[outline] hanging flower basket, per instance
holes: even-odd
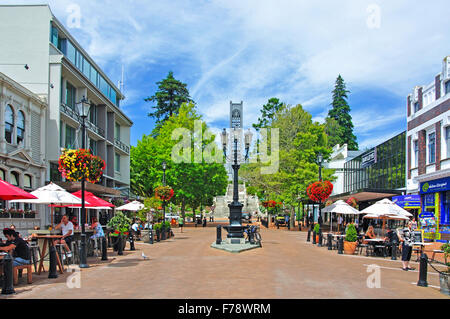
[[[346,203],[354,208],[357,208],[358,207],[358,203],[356,199],[357,198],[351,197],[346,201]]]
[[[169,201],[174,195],[174,191],[171,187],[167,186],[160,186],[155,189],[155,197],[159,198],[162,200]]]
[[[332,183],[329,181],[318,181],[309,185],[307,189],[307,194],[310,199],[315,202],[325,202],[326,200],[330,195],[332,193],[333,187]]]
[[[93,155],[90,150],[82,149],[64,149],[59,159],[59,170],[64,178],[70,181],[80,181],[84,176],[90,183],[95,183],[99,182],[105,168],[105,162],[98,156]]]

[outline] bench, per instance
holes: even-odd
[[[18,274],[19,270],[27,269],[27,283],[30,284],[32,283],[32,264],[28,264],[26,265],[22,265],[14,267],[13,268],[13,281],[14,285],[17,285],[18,283]]]

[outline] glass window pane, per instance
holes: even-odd
[[[31,177],[30,175],[24,175],[24,188],[30,188],[30,189],[32,188]]]
[[[96,86],[98,86],[97,79],[97,74],[98,74],[94,67],[91,66],[90,79],[91,82]]]
[[[120,155],[116,153],[115,156],[115,169],[116,171],[120,171]]]
[[[58,29],[53,26],[51,26],[51,41],[57,48],[58,46]]]
[[[72,43],[69,41],[67,41],[67,53],[66,55],[70,62],[71,61],[75,66],[76,62],[75,60],[76,58],[76,50]]]
[[[1,169],[0,170],[0,178],[1,180],[5,180],[5,171]]]
[[[89,62],[85,59],[84,58],[83,69],[83,73],[89,80],[90,76],[91,66]]]
[[[11,180],[11,182],[10,183],[15,186],[19,186],[19,182],[18,173],[14,172],[12,172],[10,176]]]
[[[25,117],[23,112],[21,111],[19,111],[18,115],[17,134],[17,144],[23,142],[25,134]]]
[[[8,143],[12,143],[12,138],[14,123],[14,112],[11,106],[9,105],[7,105],[5,112],[5,139]]]
[[[105,79],[101,76],[99,76],[100,80],[100,89],[103,94],[108,97],[108,89],[109,87]]]

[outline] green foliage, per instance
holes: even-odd
[[[334,119],[337,123],[327,120],[327,134],[330,136],[333,143],[343,145],[348,144],[348,150],[358,150],[358,145],[356,137],[353,133],[354,126],[352,122],[352,118],[350,114],[351,109],[347,102],[347,95],[350,91],[346,90],[346,85],[340,74],[335,82],[335,88],[332,92],[333,94],[332,108],[328,114],[328,118]]]
[[[283,103],[280,102],[278,98],[272,98],[270,99],[269,99],[267,104],[263,105],[263,107],[261,110],[261,116],[262,117],[258,118],[258,123],[252,125],[257,130],[268,126],[271,125],[275,115],[282,107]]]
[[[355,226],[356,225],[350,224],[347,227],[346,231],[345,240],[349,242],[356,242],[357,240],[357,232]]]
[[[448,243],[441,245],[441,249],[444,253],[445,263],[449,268],[448,267],[448,272],[450,272],[450,263],[448,262],[448,258],[450,255],[450,244]]]
[[[317,222],[317,225],[316,223],[313,229],[316,234],[319,234],[320,230],[320,226]]]
[[[148,116],[157,118],[157,124],[155,132],[160,128],[164,121],[165,121],[171,116],[178,113],[180,108],[183,103],[189,103],[194,101],[190,97],[189,92],[187,88],[187,84],[181,82],[173,77],[173,73],[171,70],[164,80],[157,82],[158,90],[154,95],[145,99],[146,102],[156,102],[156,106],[151,106],[156,110],[153,112],[148,114]]]
[[[126,215],[119,211],[115,213],[115,214],[109,221],[107,225],[107,227],[114,229],[115,231],[119,231],[121,233],[127,232],[129,229],[131,225],[131,219],[126,216]]]

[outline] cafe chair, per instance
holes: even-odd
[[[59,258],[62,264],[66,264],[69,265],[69,258],[67,255],[67,253],[64,247],[64,244],[60,243],[59,244],[55,244],[55,247],[59,256]],[[63,257],[64,255],[64,259]]]
[[[31,259],[35,269],[35,272],[37,272],[37,262],[42,258],[41,253],[40,247],[36,241],[32,241],[29,243],[29,247],[31,251]],[[38,256],[39,258],[36,257]]]
[[[363,237],[359,237],[358,240],[358,244],[356,253],[360,255],[361,255],[363,250],[364,250],[365,247],[366,250],[366,256],[367,254],[368,245],[363,243]]]
[[[13,268],[13,281],[14,285],[17,285],[19,280],[18,281],[19,275],[19,271],[21,271],[24,269],[26,269],[27,273],[27,283],[30,284],[32,283],[32,264],[28,264],[26,265],[22,265],[14,267]]]

